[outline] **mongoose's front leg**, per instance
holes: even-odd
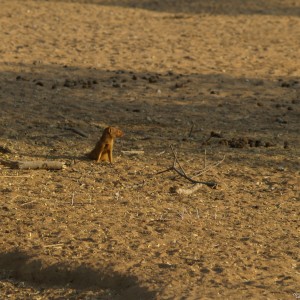
[[[108,157],[111,164],[113,163],[112,149],[112,146],[108,151]]]
[[[105,147],[106,146],[102,144],[100,147],[98,156],[96,162],[97,160],[97,164],[101,159],[101,157],[103,153]]]

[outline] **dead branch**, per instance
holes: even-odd
[[[195,184],[203,184],[213,188],[216,188],[217,184],[216,182],[211,182],[199,181],[195,180],[187,175],[186,173],[179,162],[176,154],[172,146],[172,144],[170,147],[173,153],[174,159],[172,167],[170,167],[162,171],[157,172],[155,175],[161,174],[168,171],[175,171],[177,174],[191,182]],[[178,169],[176,166],[176,162],[179,167]]]

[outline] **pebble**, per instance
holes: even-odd
[[[281,124],[287,124],[287,121],[279,117],[276,119],[276,123],[277,122]]]

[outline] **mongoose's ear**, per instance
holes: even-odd
[[[112,134],[112,128],[110,126],[108,129],[108,133],[111,134]]]

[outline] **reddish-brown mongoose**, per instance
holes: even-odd
[[[113,164],[113,158],[112,154],[113,150],[114,139],[118,137],[122,137],[124,134],[120,129],[113,127],[108,127],[104,129],[101,139],[97,142],[94,148],[88,155],[89,158],[98,162],[101,161],[108,161]]]

